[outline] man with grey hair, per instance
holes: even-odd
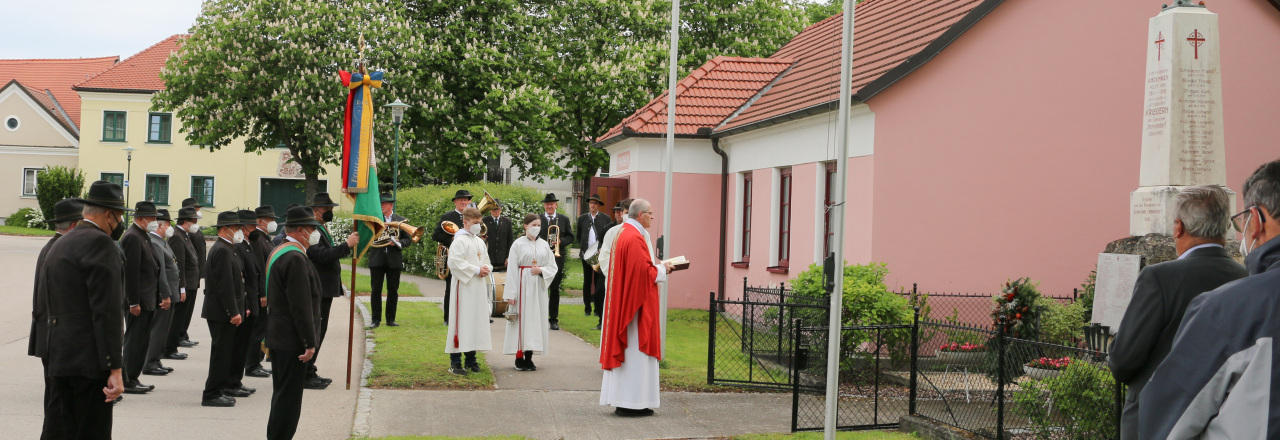
[[[1132,297],[1112,346],[1108,362],[1116,379],[1128,385],[1129,389],[1123,409],[1121,423],[1121,440],[1137,439],[1140,425],[1138,398],[1145,384],[1168,353],[1188,305],[1197,295],[1247,275],[1244,267],[1232,259],[1224,248],[1229,222],[1230,196],[1224,188],[1214,185],[1185,187],[1177,196],[1173,235],[1179,259],[1146,267],[1140,272]]]
[[[1155,370],[1140,397],[1140,435],[1145,439],[1188,438],[1279,438],[1280,434],[1279,380],[1280,352],[1273,347],[1280,334],[1280,279],[1280,240],[1273,240],[1280,232],[1280,222],[1277,217],[1280,206],[1280,159],[1263,165],[1244,182],[1243,189],[1244,210],[1231,218],[1236,230],[1243,233],[1241,246],[1249,276],[1198,296],[1189,305],[1166,359]]]

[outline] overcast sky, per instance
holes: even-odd
[[[19,0],[11,1],[5,0],[3,8],[4,24],[0,29],[0,59],[57,58],[83,58],[109,56],[119,56],[123,59],[135,54],[173,34],[184,33],[193,25],[200,9],[201,0]]]

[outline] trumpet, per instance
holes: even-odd
[[[414,227],[404,222],[391,221],[385,223],[385,227],[381,233],[369,246],[377,248],[390,246],[400,239],[401,232],[409,234],[412,242],[415,243],[419,242],[424,232],[423,228]]]
[[[437,247],[435,263],[435,273],[438,279],[444,280],[449,274],[449,270],[447,265],[448,251],[448,247],[438,243]],[[440,227],[447,233],[451,235],[458,231],[458,225],[450,221],[441,221]]]
[[[561,257],[560,242],[559,229],[558,225],[550,225],[547,229],[547,239],[550,246],[554,252],[554,256],[558,258]]]

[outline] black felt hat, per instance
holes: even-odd
[[[172,219],[168,210],[166,209],[158,209],[158,213],[157,218],[158,221],[170,221],[171,223]]]
[[[601,206],[604,206],[604,203],[598,194],[593,194],[589,197],[588,202],[593,202],[597,203]]]
[[[124,198],[122,187],[116,183],[100,180],[93,183],[88,190],[85,197],[82,199],[83,203],[98,206],[109,209],[115,210],[132,211],[126,205]]]
[[[188,207],[193,206],[197,208],[202,208],[203,206],[194,198],[187,198],[182,201],[181,206],[184,207]]]
[[[257,226],[257,217],[254,210],[244,210],[238,210],[237,212],[241,225],[250,226]]]
[[[542,202],[545,203],[557,202],[559,201],[555,194],[553,193],[547,193]]]
[[[158,212],[154,203],[149,201],[140,201],[136,203],[133,217],[158,217]]]
[[[237,226],[241,226],[240,217],[237,211],[229,210],[227,211],[223,211],[218,214],[217,221],[215,227]]]
[[[312,202],[311,207],[333,207],[340,206],[336,203],[334,203],[327,192],[322,192],[315,195]]]
[[[298,206],[287,209],[285,226],[319,226],[322,224],[315,219],[313,208],[304,206]]]
[[[274,208],[269,205],[265,205],[259,207],[254,210],[256,218],[277,218],[277,216],[274,212]]]
[[[468,191],[464,189],[459,189],[456,193],[452,200],[456,200],[460,198],[464,198],[470,200],[473,198],[472,194]]]
[[[77,198],[68,198],[55,203],[54,208],[54,218],[45,221],[49,223],[54,223],[68,221],[82,220],[83,202]]]
[[[178,210],[178,220],[198,220],[196,208],[193,206],[187,206]]]
[[[615,211],[622,211],[626,209],[623,207],[621,202],[620,202],[614,206],[613,209]]]
[[[395,197],[390,193],[382,193],[380,196],[380,203],[392,203],[396,201]]]

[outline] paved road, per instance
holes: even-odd
[[[255,396],[239,399],[235,408],[206,408],[200,406],[200,395],[207,372],[209,339],[207,327],[203,319],[194,319],[190,328],[191,337],[202,344],[194,348],[183,350],[191,356],[184,361],[164,361],[176,372],[164,377],[143,376],[143,383],[155,385],[157,389],[148,395],[129,395],[114,409],[114,438],[143,440],[181,438],[216,439],[264,437],[271,394],[271,379],[245,377],[246,386],[259,389]],[[22,439],[39,438],[42,414],[42,389],[41,366],[38,359],[26,355],[35,259],[47,238],[0,236],[0,276],[10,288],[0,299],[0,369],[0,380],[0,424],[7,431],[0,437]],[[346,439],[350,437],[358,389],[359,366],[363,360],[364,343],[356,344],[355,361],[357,366],[352,391],[344,390],[343,375],[345,368],[348,306],[345,301],[336,301],[332,311],[333,317],[326,346],[318,360],[321,374],[335,380],[328,390],[305,392],[302,420],[297,439]],[[356,341],[363,341],[363,332],[357,332]]]

